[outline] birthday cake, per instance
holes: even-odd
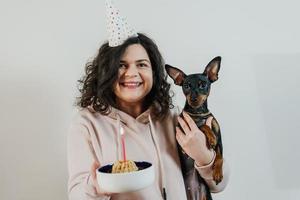
[[[112,173],[122,173],[127,172],[138,171],[138,167],[136,165],[134,161],[130,160],[127,160],[123,161],[117,161],[113,164],[112,169]]]

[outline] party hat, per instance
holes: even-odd
[[[138,37],[138,36],[134,29],[130,27],[125,18],[121,16],[119,11],[114,5],[112,1],[113,0],[106,0],[105,5],[106,3],[107,17],[107,26],[109,37],[108,42],[109,40],[109,46],[111,47],[115,47],[120,45],[127,39],[131,37]]]

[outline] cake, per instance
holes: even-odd
[[[138,167],[136,165],[134,161],[130,160],[127,160],[123,161],[117,161],[113,164],[112,169],[112,173],[120,173],[129,172],[138,171]]]

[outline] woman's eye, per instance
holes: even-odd
[[[138,64],[139,67],[147,67],[147,65],[143,63]]]
[[[123,68],[127,66],[126,65],[121,63],[120,64],[119,68]]]

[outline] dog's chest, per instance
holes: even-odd
[[[199,127],[205,124],[206,120],[207,119],[199,116],[191,116],[192,118],[195,122],[197,126],[198,127]]]

